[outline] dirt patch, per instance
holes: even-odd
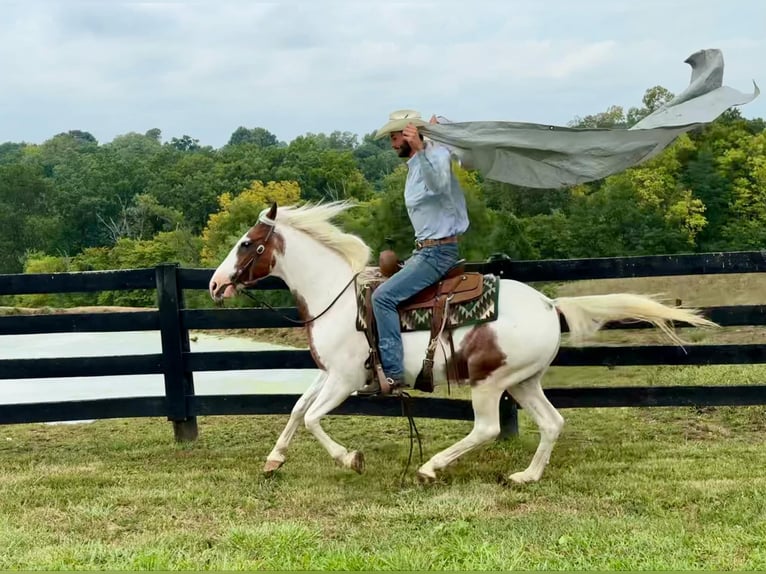
[[[305,328],[296,327],[295,328],[253,329],[203,330],[199,331],[195,330],[191,333],[201,333],[219,336],[233,336],[246,338],[254,341],[298,348],[308,348],[308,338]],[[49,315],[124,312],[157,311],[157,308],[150,307],[98,306],[84,306],[68,308],[57,308],[45,307],[37,308],[0,306],[0,316]]]
[[[124,312],[156,311],[156,308],[138,307],[106,306],[86,306],[67,308],[57,308],[43,307],[39,308],[19,307],[4,307],[0,306],[0,316],[21,315],[51,315],[68,314],[91,313]]]

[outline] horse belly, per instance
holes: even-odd
[[[467,349],[482,363],[487,371],[500,364],[513,370],[539,364],[541,369],[548,365],[557,353],[560,341],[560,327],[557,311],[548,298],[526,284],[510,280],[503,280],[500,284],[498,304],[498,316],[496,320],[476,325],[459,327],[453,331],[453,343],[456,354],[463,354]],[[413,332],[403,334],[406,378],[413,380],[421,370],[429,340],[429,332]],[[436,383],[446,382],[446,365],[451,358],[450,345],[444,336],[435,352],[433,375]]]

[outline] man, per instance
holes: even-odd
[[[377,288],[372,295],[373,312],[376,321],[381,364],[387,380],[393,390],[406,386],[404,380],[403,350],[397,305],[442,278],[459,260],[458,238],[469,227],[465,196],[452,170],[451,154],[447,148],[433,142],[425,142],[417,127],[426,125],[417,111],[401,110],[392,113],[387,123],[377,131],[376,138],[388,136],[392,147],[400,157],[407,159],[408,173],[404,190],[405,205],[415,233],[416,248],[403,267]],[[359,394],[373,394],[381,389],[374,376],[373,382],[365,387]],[[431,123],[436,123],[436,117],[431,117]]]

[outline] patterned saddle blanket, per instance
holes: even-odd
[[[448,312],[448,324],[453,327],[478,324],[495,320],[498,314],[499,280],[496,275],[484,274],[483,279],[483,292],[478,298],[468,301],[449,305]],[[356,282],[357,314],[356,325],[357,331],[367,331],[368,310],[371,316],[371,310],[367,309],[368,291],[372,291],[388,279],[380,271],[379,267],[369,267],[358,275]],[[400,328],[402,332],[431,330],[433,310],[429,308],[411,309],[399,312],[400,322]]]

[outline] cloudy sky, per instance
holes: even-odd
[[[203,0],[178,2],[0,0],[0,140],[39,143],[62,131],[77,129],[91,132],[102,144],[121,134],[159,128],[164,141],[187,134],[214,148],[225,144],[236,127],[266,127],[285,142],[305,132],[349,131],[363,136],[385,122],[390,110],[410,107],[456,120],[513,120],[564,125],[575,117],[603,111],[610,105],[639,106],[645,89],[660,84],[678,94],[688,84],[690,69],[683,59],[700,48],[721,48],[725,61],[724,84],[750,94],[753,80],[766,89],[766,2],[759,0],[533,0],[413,2],[325,1],[260,2],[240,0]],[[745,117],[766,117],[765,93],[741,109]]]

